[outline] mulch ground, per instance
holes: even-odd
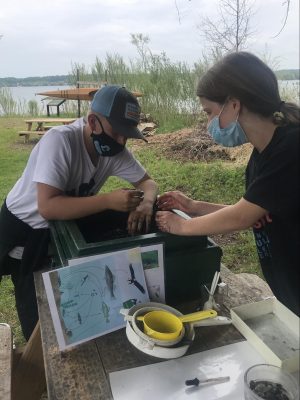
[[[156,134],[147,136],[148,143],[147,146],[159,148],[160,152],[169,159],[173,159],[181,162],[196,161],[202,161],[207,162],[220,160],[226,162],[243,165],[246,165],[252,150],[252,144],[247,144],[233,148],[225,148],[214,143],[214,142],[206,130],[206,125],[200,124],[194,128],[187,128],[175,132],[164,134]],[[132,144],[132,150],[137,149],[145,145],[145,144],[140,141],[135,141]]]

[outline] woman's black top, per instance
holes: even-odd
[[[272,140],[264,150],[260,153],[254,148],[246,170],[246,192],[244,196],[246,200],[267,210],[273,221],[262,228],[253,230],[259,258],[264,276],[277,299],[284,304],[295,313],[299,315],[299,274],[300,258],[299,209],[300,205],[299,190],[299,182],[300,178],[299,169],[299,154],[300,150],[299,133],[299,126],[278,127],[275,131]]]

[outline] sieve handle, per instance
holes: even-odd
[[[201,320],[203,320],[209,318],[214,318],[217,316],[217,312],[214,310],[204,310],[206,311],[201,311],[188,314],[181,316],[177,317],[183,322],[195,322]]]

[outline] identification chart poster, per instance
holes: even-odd
[[[96,256],[87,259],[81,258],[78,264],[43,273],[43,278],[60,351],[121,328],[125,326],[124,316],[120,314],[120,308],[127,308],[128,304],[149,301],[148,292],[142,263],[140,247]]]
[[[164,262],[164,250],[163,243],[159,243],[159,244],[143,246],[139,247],[140,250],[142,263],[147,287],[150,300],[156,302],[165,303],[165,285]],[[81,258],[77,258],[71,259],[67,262],[70,266],[79,264],[83,262],[96,260],[106,255],[94,255]],[[128,308],[128,309],[137,303],[137,299],[132,298],[127,304],[123,304],[123,308]]]

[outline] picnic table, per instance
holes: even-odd
[[[35,276],[35,282],[39,311],[40,320],[34,336],[29,342],[29,346],[34,358],[39,366],[34,367],[31,374],[30,368],[22,372],[22,387],[20,391],[22,400],[38,400],[40,396],[39,390],[44,382],[41,359],[41,354],[43,354],[47,386],[48,400],[62,399],[109,400],[113,399],[109,379],[109,373],[130,368],[148,365],[163,361],[164,360],[152,357],[136,349],[128,340],[125,332],[125,328],[105,335],[62,352],[59,350],[41,273],[37,272]],[[234,274],[222,265],[221,276],[223,282],[228,283],[229,293],[224,302],[221,315],[230,316],[229,308],[242,304],[258,301],[272,294],[267,284],[254,274]],[[246,340],[232,324],[219,326],[201,327],[195,329],[195,338],[186,355],[193,354]],[[177,308],[184,313],[195,311],[200,302],[192,302],[184,304],[179,304]],[[12,398],[18,400],[18,395]],[[29,363],[32,369],[33,364]]]
[[[36,133],[40,136],[44,134],[47,130],[53,127],[52,123],[53,124],[58,125],[64,125],[69,124],[75,121],[77,119],[75,118],[36,118],[32,119],[24,120],[27,126],[27,130],[23,130],[18,132],[19,136],[24,136],[24,140],[26,144],[27,143],[31,134]],[[47,125],[50,124],[52,125]]]

